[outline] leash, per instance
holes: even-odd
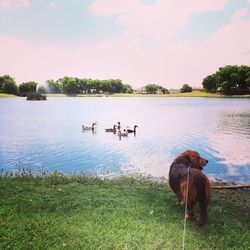
[[[185,202],[185,209],[184,220],[183,235],[182,246],[182,250],[185,250],[185,244],[186,228],[186,214],[187,210],[188,194],[189,184],[190,168],[191,166],[188,167],[187,182],[187,192]]]

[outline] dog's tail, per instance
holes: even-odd
[[[194,184],[195,184],[197,191],[198,199],[199,203],[200,215],[197,223],[198,227],[201,227],[206,224],[207,220],[207,208],[210,197],[210,190],[208,190],[207,185],[207,181],[205,176],[199,176],[196,179]]]

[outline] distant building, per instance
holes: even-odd
[[[90,89],[90,92],[91,94],[96,93],[96,89],[92,88],[94,89]]]
[[[180,93],[180,89],[170,89],[169,92],[171,94],[176,94]]]
[[[142,87],[140,88],[135,88],[133,91],[133,93],[140,94],[147,94],[147,92],[145,88],[146,87]]]
[[[193,92],[194,91],[197,91],[204,92],[204,88],[202,87],[194,87],[196,86],[192,87]]]

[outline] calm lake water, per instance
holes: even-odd
[[[54,98],[50,97],[47,101],[27,101],[23,98],[6,99],[0,98],[0,171],[15,171],[22,168],[56,170],[78,174],[82,172],[110,175],[124,173],[137,173],[151,175],[155,177],[168,176],[169,166],[176,156],[188,148],[196,150],[210,161],[204,170],[209,176],[225,180],[244,181],[250,182],[250,99],[202,98],[164,98],[159,97],[129,98],[122,97],[106,98],[80,97]],[[138,126],[136,136],[131,134],[126,138],[121,138],[116,134],[105,132],[105,128],[110,128],[119,121],[122,128]],[[81,124],[90,125],[94,122],[98,122],[96,133],[89,131],[82,132]]]

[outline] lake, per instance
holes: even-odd
[[[0,98],[0,172],[13,172],[23,168],[37,171],[46,170],[57,170],[72,174],[89,173],[109,176],[123,174],[143,174],[155,177],[167,177],[170,164],[178,154],[188,149],[194,149],[209,161],[208,165],[204,168],[204,172],[210,176],[224,180],[250,182],[250,99],[232,98],[164,97],[49,97],[47,101],[27,101],[23,98]],[[133,125],[138,125],[137,133],[121,138],[116,134],[105,132],[105,128],[111,128],[117,121],[121,123],[122,130],[128,126],[133,129]],[[89,131],[82,131],[82,124],[90,126],[93,122],[97,122],[97,128],[95,132]]]

